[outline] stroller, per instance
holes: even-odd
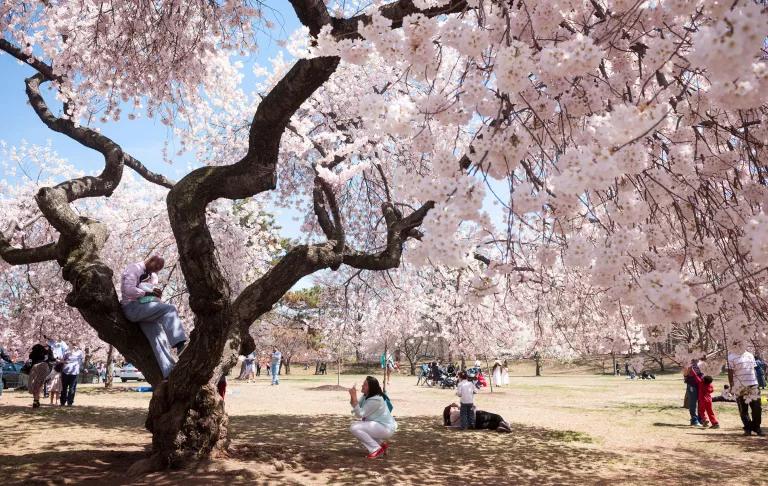
[[[468,379],[475,382],[476,389],[487,386],[487,382],[481,370],[481,368],[476,366],[477,367],[468,368],[467,373]]]
[[[452,370],[450,366],[448,370],[441,370],[437,383],[441,388],[454,388],[458,385],[458,381],[454,368]]]
[[[454,388],[457,384],[457,380],[455,374],[448,373],[445,368],[438,366],[436,362],[432,362],[428,367],[428,374],[425,383],[429,386],[439,386],[442,388]]]

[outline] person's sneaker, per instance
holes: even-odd
[[[745,436],[751,436],[752,432],[751,430],[745,430],[743,434]]]
[[[718,429],[720,428],[719,424],[714,424],[709,428],[714,429]]]
[[[705,420],[700,424],[704,427],[708,427],[710,424],[710,422]]]
[[[757,430],[753,432],[758,436],[763,436],[765,435],[763,431],[761,430]]]
[[[695,422],[691,424],[691,426],[699,428],[702,427],[702,424],[698,422]]]
[[[380,447],[380,448],[366,456],[369,459],[375,459],[385,454],[386,452],[386,448],[382,447]]]

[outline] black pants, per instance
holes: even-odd
[[[62,373],[61,377],[62,383],[62,388],[60,400],[60,403],[62,406],[66,404],[71,406],[73,403],[76,391],[77,381],[77,375],[73,374],[66,374]]]
[[[743,426],[745,431],[758,432],[761,430],[761,402],[759,398],[748,403],[745,400],[741,395],[736,399]],[[752,416],[750,420],[750,408]]]
[[[503,419],[500,415],[480,410],[477,410],[475,414],[475,429],[483,429],[496,430]]]
[[[260,376],[261,368],[261,366],[257,364],[256,367],[256,376]]]

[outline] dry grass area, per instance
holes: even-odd
[[[148,485],[289,484],[694,484],[768,484],[766,450],[768,443],[763,437],[742,437],[735,404],[716,403],[722,426],[719,431],[689,428],[686,410],[681,408],[684,388],[678,374],[659,377],[656,381],[630,381],[620,377],[575,374],[556,374],[539,377],[513,375],[509,386],[489,392],[486,388],[477,398],[478,408],[502,414],[513,425],[514,433],[445,430],[441,424],[442,407],[455,400],[452,391],[415,387],[415,377],[395,376],[389,390],[400,427],[392,442],[391,455],[372,462],[347,431],[350,419],[347,393],[335,390],[336,376],[285,376],[280,386],[272,387],[263,375],[255,384],[230,381],[227,403],[234,440],[232,457],[182,470],[157,473],[137,479],[125,478],[124,471],[146,453],[151,436],[141,428],[150,394],[133,392],[123,385],[109,392],[97,387],[80,387],[74,408],[45,407],[33,411],[28,394],[7,391],[0,401],[0,424],[4,445],[0,460],[2,484],[144,484]],[[342,376],[341,385],[360,384],[362,376]]]

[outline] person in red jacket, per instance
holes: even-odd
[[[222,374],[218,382],[217,383],[217,390],[223,401],[225,397],[227,386],[227,379],[225,374]]]
[[[698,414],[702,422],[702,425],[706,427],[711,423],[711,428],[719,428],[719,424],[713,410],[712,403],[712,394],[714,390],[712,385],[713,379],[711,376],[700,377],[697,373],[692,373],[693,378],[696,382],[698,387]]]

